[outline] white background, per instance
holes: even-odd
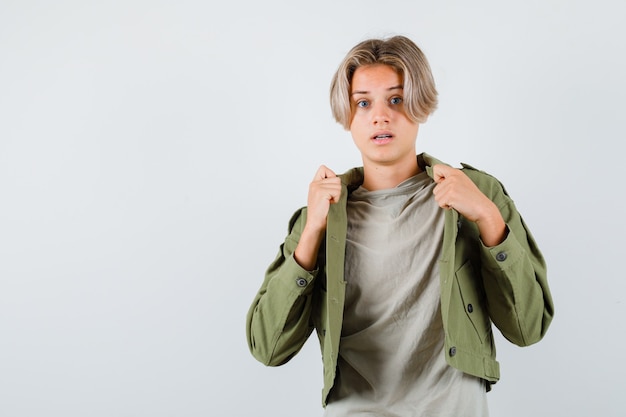
[[[290,213],[306,202],[307,185],[321,162],[340,172],[362,162],[349,134],[332,120],[328,103],[328,84],[340,60],[354,44],[369,37],[403,33],[416,41],[429,58],[440,94],[440,107],[420,131],[417,148],[455,165],[465,161],[500,178],[512,195],[546,256],[557,315],[544,341],[523,350],[497,338],[503,378],[488,396],[492,416],[623,416],[626,411],[625,350],[624,202],[622,171],[626,90],[626,14],[621,1],[357,1],[319,0],[305,4],[295,1],[0,1],[0,416],[321,416],[321,359],[316,339],[310,339],[299,356],[282,368],[266,368],[250,356],[245,339],[245,314],[285,234]]]

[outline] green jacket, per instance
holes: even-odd
[[[441,310],[445,335],[445,355],[448,364],[464,372],[485,379],[489,385],[499,380],[499,365],[495,358],[495,349],[491,323],[495,325],[508,340],[520,346],[532,345],[543,337],[553,317],[553,304],[547,281],[544,259],[513,202],[497,179],[462,163],[464,173],[499,207],[508,228],[508,235],[502,243],[492,248],[482,245],[476,224],[465,219],[454,210],[446,210],[442,254],[440,261]],[[277,366],[288,362],[301,348],[314,329],[317,333],[323,357],[324,383],[322,402],[324,406],[335,379],[342,325],[345,294],[344,262],[347,221],[346,206],[348,194],[363,182],[363,168],[355,168],[341,175],[342,189],[340,202],[330,205],[326,235],[318,256],[318,268],[314,271],[306,271],[295,262],[293,254],[306,221],[306,207],[296,211],[289,224],[289,232],[275,259],[266,272],[265,279],[248,312],[246,328],[249,347],[252,355],[267,366]],[[432,166],[441,162],[424,153],[417,156],[419,165],[432,177]]]

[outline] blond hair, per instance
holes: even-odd
[[[367,65],[380,64],[389,65],[403,78],[404,104],[407,116],[412,120],[422,124],[437,107],[437,92],[429,64],[424,54],[415,43],[406,37],[399,35],[384,39],[371,39],[363,41],[352,48],[341,63],[333,77],[330,90],[330,102],[334,119],[348,131],[352,118],[350,99],[352,78],[357,68]]]

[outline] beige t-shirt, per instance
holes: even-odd
[[[414,416],[461,417],[488,416],[485,385],[481,379],[463,373],[446,364],[444,356],[444,334],[440,310],[439,261],[443,234],[444,210],[438,207],[432,193],[435,183],[424,171],[392,189],[369,192],[361,187],[353,192],[348,201],[348,224],[345,273],[347,283],[344,316],[338,363],[338,374],[325,411],[325,417],[362,416]]]

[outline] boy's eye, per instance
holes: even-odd
[[[391,104],[397,105],[402,103],[402,98],[400,97],[395,97],[390,100]]]
[[[367,100],[362,100],[357,102],[357,107],[365,108],[366,107],[370,104],[369,103]]]

